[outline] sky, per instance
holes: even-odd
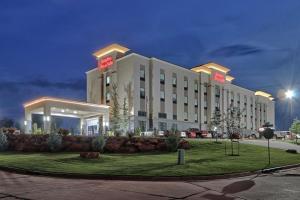
[[[90,0],[0,0],[0,118],[7,117],[21,120],[24,114],[22,103],[40,96],[51,96],[81,100],[86,100],[86,93],[85,72],[95,67],[96,61],[91,53],[111,43],[118,43],[127,47],[133,51],[151,57],[156,57],[188,68],[211,61],[224,65],[231,69],[230,74],[235,77],[234,83],[243,87],[254,90],[262,90],[270,93],[277,98],[278,92],[290,88],[298,90],[300,86],[298,75],[300,71],[300,45],[299,41],[300,33],[300,1],[296,0],[233,0],[229,1],[225,0],[153,0],[149,1],[141,0],[117,0],[111,1]],[[279,130],[287,129],[292,118],[297,117],[300,113],[297,96],[292,102],[284,99],[276,99],[276,125]],[[292,110],[287,109],[292,103]]]

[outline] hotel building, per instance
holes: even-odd
[[[230,76],[230,69],[219,64],[215,63],[209,63],[193,67],[189,69],[156,58],[143,56],[117,44],[113,44],[97,51],[93,54],[97,60],[97,67],[86,72],[87,80],[87,103],[98,105],[111,105],[112,101],[112,86],[116,86],[120,107],[124,101],[127,101],[130,115],[130,130],[140,126],[142,131],[151,130],[169,130],[174,129],[181,130],[185,130],[189,128],[197,128],[201,130],[208,130],[208,125],[216,109],[225,114],[231,104],[243,110],[241,120],[241,127],[248,131],[257,131],[264,123],[269,122],[275,126],[275,121],[274,102],[271,95],[262,91],[252,91],[234,84],[234,77]]]
[[[189,69],[155,58],[141,55],[131,51],[127,48],[117,44],[113,44],[93,53],[97,61],[97,66],[86,73],[87,79],[87,102],[83,102],[49,97],[44,97],[25,103],[25,133],[32,133],[32,114],[42,114],[44,120],[43,129],[45,133],[51,133],[51,116],[58,116],[80,118],[81,134],[91,135],[106,131],[109,127],[109,110],[112,105],[112,86],[116,87],[120,109],[124,101],[128,104],[129,122],[129,130],[139,127],[142,131],[153,130],[169,130],[173,129],[184,130],[191,128],[197,128],[201,130],[208,130],[210,122],[216,109],[225,114],[230,104],[242,110],[241,127],[247,131],[257,131],[264,123],[269,122],[275,126],[274,101],[270,94],[260,91],[252,91],[233,84],[234,77],[229,75],[230,69],[215,63],[209,63],[193,67]]]

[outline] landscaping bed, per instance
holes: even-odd
[[[148,152],[163,151],[167,151],[167,147],[166,143],[165,138],[134,137],[131,138],[126,137],[108,137],[105,144],[104,149],[105,152],[116,153],[127,153]],[[50,150],[47,141],[49,135],[42,135],[20,134],[6,134],[8,143],[8,151],[34,152],[49,152]],[[93,151],[92,144],[94,137],[80,136],[62,136],[62,142],[61,147],[59,150],[63,152],[86,152]],[[189,149],[189,145],[187,141],[183,140],[179,144],[179,148]]]
[[[154,176],[162,176],[164,177],[177,176],[181,177],[186,176],[201,176],[245,172],[260,170],[267,167],[268,159],[267,148],[253,145],[240,144],[240,156],[226,156],[224,153],[224,142],[220,144],[213,143],[215,142],[194,140],[196,141],[190,141],[192,148],[186,151],[186,165],[176,165],[177,159],[177,152],[166,152],[146,153],[126,154],[108,153],[100,154],[100,159],[85,159],[80,157],[78,153],[65,152],[55,153],[34,153],[12,152],[0,152],[0,168],[13,168],[42,173],[61,173],[82,175],[113,176],[145,176],[149,177]],[[278,149],[271,149],[271,167],[286,165],[295,164],[300,162],[300,154],[290,154]]]

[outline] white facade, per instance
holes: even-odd
[[[230,70],[223,66],[213,63],[202,65],[189,69],[155,58],[150,58],[131,52],[127,48],[114,44],[100,50],[94,54],[98,61],[98,67],[87,72],[87,103],[111,105],[111,91],[113,83],[117,86],[118,96],[120,107],[122,105],[125,98],[129,107],[131,129],[139,127],[145,130],[169,130],[174,128],[178,130],[185,130],[189,128],[198,128],[201,130],[206,130],[216,108],[219,109],[221,113],[225,113],[228,107],[231,103],[243,110],[243,114],[241,124],[246,130],[253,131],[258,130],[264,123],[269,122],[275,126],[275,122],[274,101],[270,94],[259,91],[255,92],[232,84],[233,77],[228,74]]]

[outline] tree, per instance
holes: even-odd
[[[111,89],[111,99],[112,101],[110,113],[111,119],[111,127],[112,131],[116,134],[119,134],[120,128],[120,120],[121,122],[120,113],[120,108],[118,100],[117,85],[114,83],[113,82]]]
[[[225,116],[224,119],[223,118],[225,124],[228,136],[231,142],[231,155],[235,155],[233,153],[233,140],[235,139],[239,139],[240,135],[241,127],[241,120],[242,112],[240,108],[238,107],[234,107],[233,104],[231,104],[224,115]]]
[[[221,117],[221,113],[219,109],[215,109],[214,114],[213,112],[213,116],[210,121],[209,126],[210,132],[211,130],[214,134],[216,141],[215,141],[217,144],[218,136],[218,130],[222,129],[223,127],[223,125]]]
[[[9,128],[14,127],[15,123],[13,119],[8,118],[4,118],[0,120],[0,128]]]
[[[289,129],[292,133],[299,134],[300,134],[300,119],[299,121],[296,117],[296,119],[294,119],[292,124],[290,128]],[[298,145],[298,138],[296,134],[296,142]]]
[[[127,108],[128,120],[127,124],[128,122],[128,130],[129,128],[131,132],[132,131],[134,131],[133,129],[131,130],[130,122],[130,112],[132,111],[133,107],[133,95],[132,82],[130,82],[124,86],[124,90],[127,96],[126,98],[127,100]]]
[[[129,125],[129,118],[128,107],[127,100],[128,99],[124,98],[122,111],[123,109],[122,124],[122,129],[126,132],[128,131]]]

